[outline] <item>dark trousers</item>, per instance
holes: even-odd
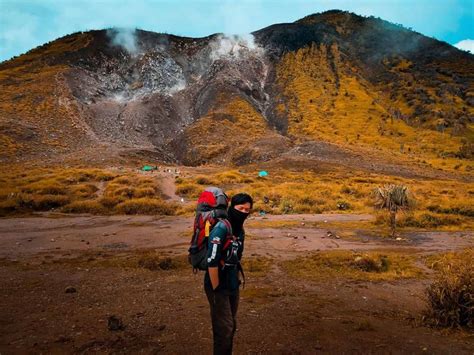
[[[237,289],[236,293],[232,295],[225,294],[225,291],[213,291],[210,285],[205,284],[205,290],[210,306],[213,334],[213,351],[214,355],[223,355],[232,354],[233,339],[236,329],[236,316],[239,300],[239,290]]]

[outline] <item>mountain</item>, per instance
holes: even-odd
[[[377,161],[379,169],[396,172],[404,166],[471,174],[474,142],[474,56],[448,44],[374,17],[363,17],[347,12],[335,10],[308,16],[293,23],[276,24],[244,36],[216,34],[201,38],[190,38],[138,30],[112,29],[76,33],[60,38],[0,64],[0,158],[2,162],[47,161],[96,162],[136,157],[192,165],[215,163],[240,165],[277,159],[312,158],[349,165],[359,163],[370,169]]]

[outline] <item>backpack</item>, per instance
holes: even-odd
[[[215,187],[208,187],[200,195],[197,202],[197,206],[195,216],[193,232],[189,249],[188,260],[192,266],[195,273],[198,270],[207,270],[207,261],[208,239],[211,230],[216,225],[218,221],[223,221],[228,231],[228,236],[232,237],[232,233],[230,223],[227,219],[228,196],[219,188]]]

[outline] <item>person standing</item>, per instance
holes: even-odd
[[[253,201],[250,195],[242,192],[232,197],[228,212],[228,218],[231,228],[232,236],[229,236],[228,224],[223,221],[219,221],[209,234],[207,261],[208,267],[204,279],[204,287],[210,307],[213,335],[213,351],[214,355],[232,354],[233,340],[236,329],[236,317],[239,301],[239,287],[241,283],[239,273],[243,276],[243,272],[240,263],[244,248],[245,233],[243,225],[253,206]]]

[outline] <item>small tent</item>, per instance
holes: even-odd
[[[148,165],[144,165],[141,170],[144,171],[148,171],[157,170],[157,169],[156,165],[155,167]]]

